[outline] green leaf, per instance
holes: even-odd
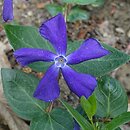
[[[72,22],[74,22],[78,20],[88,20],[90,16],[89,12],[86,11],[79,8],[75,8],[71,9],[71,10],[68,15],[67,17],[67,21]]]
[[[101,76],[113,70],[126,62],[130,60],[130,56],[107,45],[103,44],[103,46],[107,49],[111,51],[111,54],[107,56],[97,59],[86,61],[80,64],[75,65],[71,66],[78,71],[83,73],[87,73],[91,74],[95,76]],[[17,49],[26,47],[27,48],[41,48],[46,49],[52,51],[54,51],[52,46],[39,35],[38,29],[33,27],[27,26],[9,25],[5,25],[4,28],[5,26],[6,33],[10,42],[10,43],[15,50]],[[45,72],[45,70],[53,63],[42,62],[38,62],[30,65],[34,70],[39,71]],[[78,42],[72,44],[68,44],[68,49],[69,54],[71,52],[79,46],[82,43]]]
[[[14,49],[15,50],[19,49],[20,48],[42,48],[47,50],[54,51],[52,46],[45,40],[41,37],[39,33],[37,28],[29,26],[13,25],[8,25],[8,24],[4,26],[7,36],[10,42],[10,43]],[[50,67],[51,63],[43,62],[45,63],[41,62],[36,62],[38,63],[34,63],[30,65],[34,70],[39,71],[45,72],[45,71],[48,67],[49,65]]]
[[[121,130],[121,128],[119,127],[114,130]]]
[[[45,6],[47,7],[45,7],[52,16],[54,16],[58,14],[58,13],[62,13],[64,9],[65,8],[60,5],[53,3],[55,4],[49,4]]]
[[[99,117],[103,117],[114,118],[119,115],[127,111],[128,106],[128,102],[127,95],[124,89],[121,85],[117,80],[107,76],[103,77],[98,81],[98,86],[95,91],[95,93],[97,101],[97,114]]]
[[[67,17],[67,21],[70,22],[74,22],[78,20],[88,20],[90,16],[89,12],[88,12],[85,10],[79,9],[81,8],[75,7],[77,8],[72,8]],[[63,13],[65,9],[66,8],[62,6],[57,4],[48,4],[46,7],[46,8],[51,15],[52,16],[54,16],[58,14],[59,13]]]
[[[71,4],[75,4],[86,5],[94,3],[96,0],[62,0],[63,2]]]
[[[102,44],[104,47],[105,48],[111,52],[112,53],[108,55],[101,58],[90,60],[86,61],[76,65],[70,65],[72,68],[81,73],[85,73],[90,74],[97,77],[102,76],[108,73],[109,72],[110,72],[123,64],[129,61],[130,60],[130,56],[116,49],[111,47],[111,46],[104,44]],[[68,46],[68,50],[67,54],[71,53],[75,49],[79,47],[82,43],[81,41],[78,41],[74,42],[69,42]]]
[[[105,0],[97,0],[93,3],[91,4],[96,7],[101,6],[105,3]]]
[[[47,103],[42,102],[44,101],[37,100],[33,97],[33,93],[35,90],[39,82],[39,80],[35,77],[31,75],[23,73],[23,72],[17,70],[7,69],[2,69],[1,72],[3,85],[4,91],[5,96],[10,106],[12,107],[13,111],[17,113],[18,115],[19,116],[25,119],[30,120],[37,115],[39,115],[41,113],[45,113],[45,109],[47,105]]]
[[[97,106],[95,105],[97,105],[95,95],[94,94],[87,99],[83,96],[80,98],[80,103],[82,107],[86,113],[89,119],[91,120],[94,115],[95,115]]]
[[[17,70],[7,69],[2,69],[2,79],[3,83],[4,91],[5,96],[9,104],[13,110],[13,111],[17,113],[17,115],[24,119],[29,120],[31,120],[31,130],[73,130],[73,119],[67,111],[62,109],[54,109],[49,113],[46,112],[46,110],[48,105],[49,104],[42,101],[38,100],[33,97],[33,94],[38,84],[39,80],[35,77],[32,75],[27,74]]]
[[[38,117],[33,119],[31,123],[31,127],[30,130],[73,130],[73,120],[69,113],[67,111],[60,109],[56,109],[52,110],[52,112],[45,115],[40,114],[42,115]]]
[[[53,48],[50,43],[49,45],[48,42],[41,37],[39,33],[37,28],[30,26],[13,25],[11,25],[7,24],[5,25],[4,26],[5,30],[10,42],[12,46],[15,50],[23,47],[34,48],[41,48],[49,50],[51,50],[52,52]]]
[[[106,127],[105,130],[114,130],[119,127],[119,126],[124,124],[130,121],[130,112],[125,112],[127,113],[124,113],[115,118],[110,122],[107,124],[106,123]]]
[[[72,108],[68,103],[61,101],[64,106],[72,116],[78,123],[82,129],[83,130],[93,130],[93,128],[91,124],[80,114],[74,109],[73,110],[73,106]]]

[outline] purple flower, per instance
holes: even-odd
[[[80,126],[79,125],[77,122],[77,121],[74,120],[74,130],[80,130]]]
[[[38,87],[37,88],[34,93],[34,97],[36,98],[47,102],[52,101],[59,97],[60,91],[60,89],[58,83],[58,77],[60,69],[62,73],[65,80],[71,91],[77,95],[78,97],[84,96],[87,98],[91,95],[97,85],[96,78],[88,74],[85,74],[79,73],[72,69],[69,65],[78,64],[87,60],[98,58],[102,57],[110,53],[108,52],[110,51],[105,50],[100,44],[98,41],[92,38],[85,40],[81,47],[72,53],[67,56],[66,55],[67,45],[67,41],[66,26],[63,15],[62,14],[58,14],[58,15],[52,18],[46,22],[42,24],[39,30],[42,37],[43,37],[49,41],[55,49],[57,53],[58,54],[54,54],[54,53],[47,50],[30,48],[23,48],[19,49],[14,52],[14,56],[15,56],[17,61],[23,66],[25,66],[33,62],[42,61],[49,62],[53,62],[54,64],[50,66],[44,76],[39,83]]]
[[[3,7],[3,12],[2,17],[3,15],[3,20],[6,22],[10,20],[13,20],[14,16],[13,18],[13,0],[4,0]]]

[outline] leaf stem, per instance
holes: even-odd
[[[67,22],[67,16],[71,9],[71,4],[66,4],[65,7],[64,14],[65,22]]]
[[[65,5],[64,15],[65,23],[67,20],[68,8],[68,4]]]
[[[50,113],[52,111],[54,102],[50,102],[49,106],[47,107],[46,112]]]
[[[95,130],[97,130],[96,127],[93,122],[92,118],[89,119],[94,129]]]

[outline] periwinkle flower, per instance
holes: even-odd
[[[72,53],[66,56],[67,44],[66,24],[64,18],[62,14],[58,14],[58,15],[50,19],[41,25],[39,31],[42,37],[43,37],[49,41],[57,52],[57,54],[54,54],[54,53],[47,50],[42,49],[30,48],[23,48],[19,49],[14,52],[14,56],[15,56],[17,61],[23,66],[25,66],[33,62],[42,61],[49,62],[53,62],[54,64],[49,67],[49,68],[43,77],[40,81],[38,86],[34,93],[34,97],[36,98],[47,102],[52,101],[59,97],[60,91],[60,89],[58,83],[58,79],[59,71],[61,70],[63,76],[68,86],[72,92],[79,96],[79,97],[84,96],[87,98],[92,94],[94,90],[97,85],[96,78],[88,74],[85,74],[79,73],[72,69],[69,65],[78,64],[87,60],[98,58],[102,57],[110,53],[109,52],[109,51],[104,49],[96,39],[90,38],[84,41],[80,48],[75,51]]]
[[[3,5],[3,14],[2,12],[3,19],[5,22],[13,20],[14,16],[13,15],[13,0],[4,0]]]
[[[74,122],[74,130],[80,130],[80,128],[79,124],[75,121]]]

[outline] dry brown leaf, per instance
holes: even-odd
[[[7,126],[11,129],[9,130],[29,130],[29,126],[21,119],[14,114],[7,106],[7,105],[1,102],[0,103],[0,115],[4,121],[9,125]]]
[[[29,130],[29,126],[21,119],[14,114],[16,113],[13,113],[9,107],[6,102],[6,100],[3,95],[3,90],[1,78],[1,74],[0,77],[0,114],[1,118],[5,121],[3,122],[6,122],[10,129],[11,130]],[[0,42],[0,70],[1,72],[1,68],[10,68],[10,64],[5,53],[5,49],[6,51],[8,47],[9,50],[10,47],[8,46],[10,45],[5,43],[7,42],[6,39],[4,43],[2,42]]]

